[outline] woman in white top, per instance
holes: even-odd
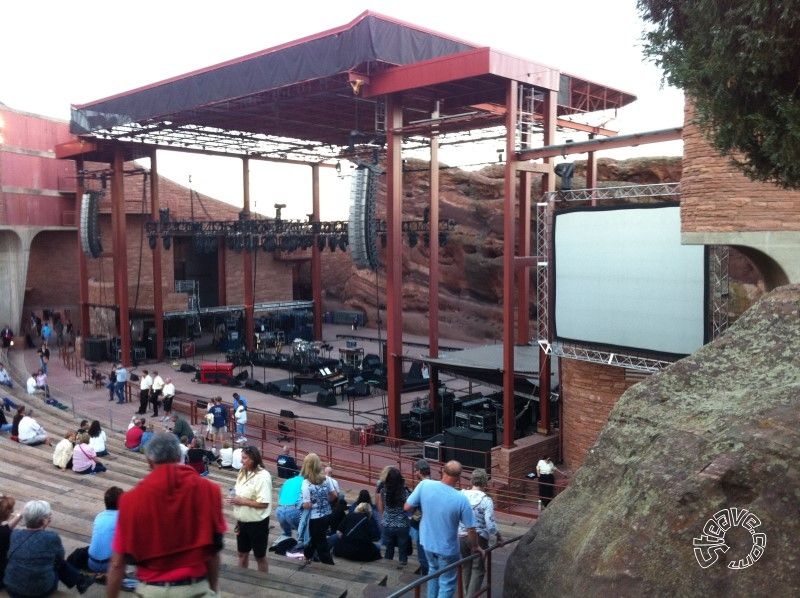
[[[104,430],[101,429],[100,421],[94,420],[90,425],[88,430],[89,436],[89,445],[94,449],[97,456],[104,456],[108,455],[106,443],[107,443],[107,436]]]
[[[254,446],[247,446],[242,449],[242,467],[238,475],[235,486],[235,495],[228,500],[234,507],[234,515],[236,519],[236,535],[239,566],[247,569],[249,562],[249,553],[253,552],[259,571],[268,572],[268,566],[266,555],[268,545],[269,525],[269,517],[271,513],[272,489],[272,481],[270,473],[264,468],[260,451]]]
[[[559,471],[548,456],[544,456],[537,464],[536,470],[539,481],[539,495],[542,503],[542,507],[546,507],[550,502],[554,495],[554,485],[555,479],[554,472]]]

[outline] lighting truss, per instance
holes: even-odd
[[[633,370],[648,372],[657,372],[671,365],[671,361],[653,359],[607,351],[601,351],[555,341],[551,346],[553,355],[560,357],[595,363],[627,368]]]
[[[657,184],[634,185],[615,187],[608,187],[548,192],[543,195],[543,201],[580,201],[626,199],[656,197],[680,197],[680,183],[661,183]]]

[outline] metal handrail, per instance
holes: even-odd
[[[489,598],[491,598],[492,570],[491,553],[496,549],[516,542],[524,536],[520,535],[505,541],[498,543],[483,550],[481,554],[473,554],[463,558],[433,573],[423,577],[403,587],[388,595],[386,598],[399,598],[414,590],[415,598],[420,598],[421,586],[428,581],[438,577],[442,574],[455,568],[458,568],[457,585],[457,598],[464,598],[464,590],[462,581],[461,568],[463,564],[472,560],[486,557],[486,572],[484,580],[484,585],[475,596],[485,595]]]

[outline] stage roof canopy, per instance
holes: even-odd
[[[346,25],[256,53],[72,108],[71,131],[83,138],[83,143],[62,146],[58,156],[109,160],[109,141],[126,142],[127,159],[147,156],[152,147],[296,162],[333,162],[384,146],[386,121],[384,98],[390,93],[402,97],[404,147],[422,146],[433,131],[446,136],[481,131],[490,139],[493,130],[504,126],[506,94],[509,80],[521,82],[520,106],[531,115],[530,123],[541,122],[542,90],[557,90],[559,118],[623,106],[635,100],[636,96],[538,64],[368,11]],[[569,126],[569,121],[560,119],[559,126]]]

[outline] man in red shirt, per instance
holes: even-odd
[[[145,597],[217,596],[220,557],[226,525],[222,511],[222,495],[219,486],[198,475],[192,468],[179,463],[181,456],[178,439],[174,434],[161,432],[155,434],[145,447],[145,454],[152,471],[135,487],[120,497],[118,522],[112,546],[113,551],[108,572],[107,596],[115,598],[119,595],[127,561],[136,564],[139,582],[135,594]],[[145,522],[169,522],[165,525],[150,525]]]
[[[130,450],[135,451],[139,450],[143,434],[145,430],[145,420],[142,418],[136,418],[134,421],[132,426],[127,430],[126,434],[125,447]]]

